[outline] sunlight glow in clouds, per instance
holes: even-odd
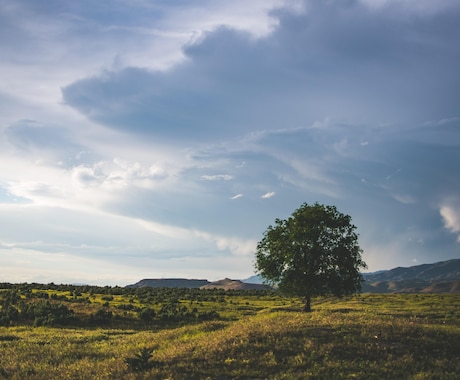
[[[460,242],[460,216],[458,211],[448,206],[444,206],[440,208],[440,213],[443,218],[445,228],[455,234],[458,234],[457,241]]]
[[[460,78],[458,74],[460,26],[460,3],[455,0],[351,0],[267,0],[241,1],[205,0],[199,3],[49,0],[45,2],[17,1],[0,3],[0,219],[0,281],[80,282],[127,285],[145,277],[245,278],[253,274],[252,255],[266,228],[277,218],[286,218],[304,202],[332,204],[354,218],[370,270],[459,258],[460,228],[458,197],[460,190]]]

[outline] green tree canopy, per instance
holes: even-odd
[[[361,257],[362,251],[358,244],[358,236],[355,232],[356,227],[351,222],[351,217],[338,212],[335,206],[327,206],[316,203],[312,206],[305,203],[286,220],[276,219],[274,226],[269,226],[262,239],[257,246],[255,266],[257,272],[270,283],[278,286],[280,290],[288,294],[305,297],[305,311],[311,311],[311,297],[329,295],[342,296],[360,292],[363,279],[360,270],[368,267]]]

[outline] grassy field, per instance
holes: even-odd
[[[232,295],[208,292],[202,300],[192,299],[186,293],[182,298],[175,295],[176,308],[194,309],[195,315],[211,310],[217,313],[212,320],[184,317],[169,322],[165,317],[159,318],[161,307],[171,301],[128,295],[78,294],[74,301],[87,297],[91,302],[72,302],[70,292],[47,291],[68,298],[67,303],[79,318],[66,326],[38,327],[21,321],[0,328],[0,378],[13,379],[307,379],[458,379],[460,371],[460,295],[367,294],[341,299],[332,298],[314,300],[312,313],[300,312],[302,305],[299,299],[284,298],[271,293],[236,293]],[[140,321],[134,311],[118,308],[125,304],[137,305],[138,309],[150,306],[157,316],[147,321]],[[102,307],[113,313],[112,318],[101,323],[80,322],[82,318],[96,312]]]

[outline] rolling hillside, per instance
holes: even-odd
[[[408,267],[399,267],[389,270],[364,274],[365,279],[370,282],[381,281],[395,281],[415,279],[430,281],[443,281],[456,280],[460,279],[460,259],[455,259],[451,260],[439,262],[431,264],[425,264]]]
[[[236,290],[267,290],[271,288],[267,285],[251,283],[246,283],[239,280],[232,280],[227,278],[222,280],[221,280],[202,286],[201,289],[213,289]]]
[[[446,261],[420,265],[409,267],[398,267],[390,270],[364,274],[365,281],[362,291],[372,293],[392,293],[396,292],[407,293],[460,293],[460,258]]]

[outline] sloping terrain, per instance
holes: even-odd
[[[428,293],[455,293],[460,294],[460,280],[453,280],[455,281],[444,282],[440,282],[434,283],[423,289],[423,292]]]
[[[135,329],[131,325],[121,328],[108,322],[101,326],[26,327],[22,325],[0,326],[0,379],[23,380],[97,379],[101,380],[182,379],[192,380],[213,379],[277,379],[282,380],[331,379],[335,380],[428,379],[456,380],[460,371],[458,356],[460,344],[460,315],[458,311],[460,295],[372,294],[340,298],[315,299],[313,313],[304,313],[298,299],[247,293],[199,291],[203,295],[212,295],[213,301],[194,301],[194,307],[209,307],[223,317],[213,320],[165,321],[153,324],[148,320],[141,320]],[[120,304],[129,304],[132,299],[139,306],[159,309],[156,301],[138,297],[127,291],[125,295],[115,295],[113,300],[102,299],[111,288],[101,288],[91,295],[91,303],[84,302],[72,303],[85,308],[100,307],[114,312]],[[190,305],[190,291],[184,290],[174,295],[181,305]],[[153,288],[151,294],[162,292]],[[6,292],[0,292],[3,302]],[[232,315],[225,314],[231,309]]]
[[[264,284],[264,278],[260,275],[254,275],[248,278],[240,280],[245,283],[260,284]]]
[[[398,267],[390,270],[364,274],[365,282],[362,288],[363,293],[391,293],[395,292],[406,293],[460,293],[460,258],[431,264],[426,264],[409,267]]]
[[[431,264],[426,264],[408,267],[398,267],[390,270],[364,274],[364,278],[369,282],[386,281],[396,281],[414,279],[430,281],[447,281],[460,279],[460,259],[454,259],[452,260],[444,261]]]
[[[225,279],[210,283],[201,287],[201,289],[212,289],[237,290],[266,290],[271,288],[268,285],[248,283],[245,283],[239,280],[232,280],[226,277]]]
[[[383,281],[368,283],[370,282],[365,282],[362,287],[362,292],[365,293],[453,293],[460,294],[460,280],[446,281],[441,281],[435,282],[419,280],[401,280],[399,281]]]

